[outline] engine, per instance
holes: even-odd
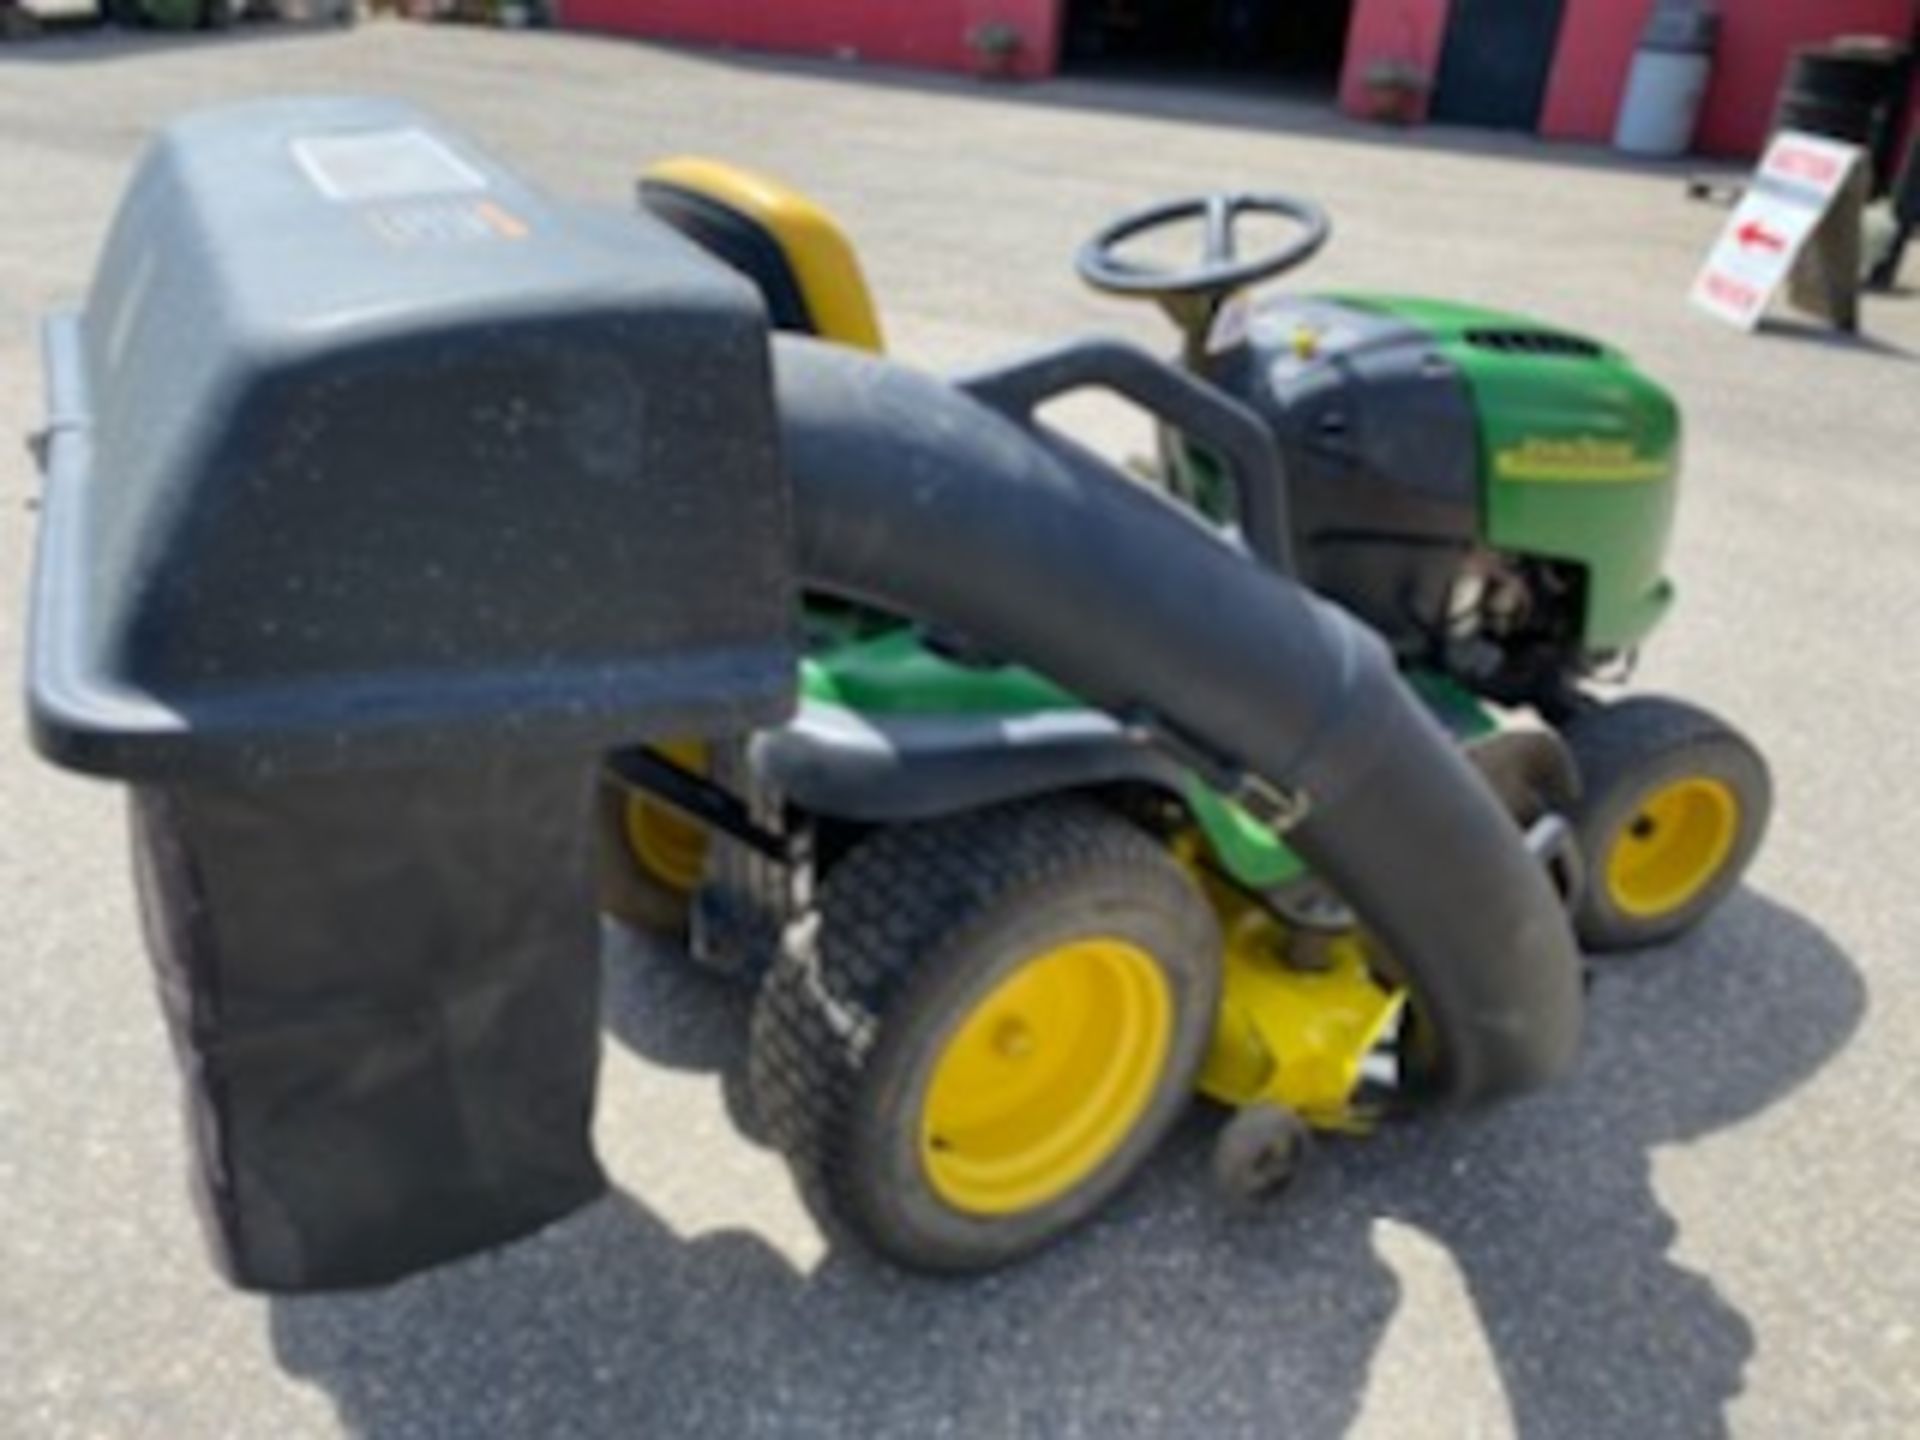
[[[1540,700],[1568,679],[1637,647],[1671,601],[1663,570],[1677,480],[1680,424],[1672,399],[1617,353],[1595,342],[1496,312],[1423,301],[1277,298],[1225,312],[1214,333],[1209,376],[1265,416],[1282,445],[1296,554],[1307,583],[1364,618],[1390,640],[1405,663],[1448,671],[1495,699]],[[1210,467],[1190,454],[1175,457],[1175,485],[1215,514],[1231,503],[1207,492]]]

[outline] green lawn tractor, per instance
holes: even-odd
[[[891,359],[847,241],[818,206],[725,166],[676,161],[647,176],[639,212],[556,201],[428,114],[389,99],[302,97],[216,107],[163,128],[139,162],[82,303],[47,320],[43,485],[26,650],[30,733],[50,762],[129,786],[135,891],[184,1085],[197,1196],[215,1256],[238,1284],[281,1292],[378,1284],[533,1233],[604,1193],[593,1137],[606,909],[755,986],[747,1075],[752,1113],[824,1214],[902,1263],[949,1272],[1000,1265],[1065,1233],[1123,1185],[1198,1092],[1231,1107],[1215,1168],[1237,1196],[1275,1194],[1299,1171],[1310,1136],[1520,1096],[1563,1077],[1580,1052],[1588,952],[1653,945],[1695,923],[1738,882],[1768,818],[1767,770],[1738,735],[1677,701],[1598,698],[1671,605],[1662,562],[1676,495],[1678,420],[1669,398],[1607,347],[1524,320],[1430,301],[1244,296],[1314,254],[1329,231],[1315,207],[1279,196],[1216,196],[1157,207],[1109,226],[1080,258],[1092,284],[1161,303],[1185,336],[1179,362],[1112,339],[1069,340],[951,379]],[[1088,389],[1119,396],[1156,420],[1158,457],[1132,474],[1046,423],[1049,402]],[[1142,242],[1193,226],[1203,259],[1178,273],[1152,268]],[[1253,216],[1287,222],[1284,247],[1241,259]]]
[[[942,624],[820,592],[807,597],[801,711],[740,744],[671,743],[616,755],[600,796],[605,909],[635,926],[685,942],[695,962],[757,983],[749,1063],[752,1103],[814,1200],[895,1260],[960,1271],[1002,1263],[1062,1233],[1120,1187],[1197,1091],[1236,1109],[1215,1151],[1221,1184],[1246,1198],[1279,1192],[1297,1172],[1313,1131],[1362,1132],[1419,1101],[1422,1035],[1403,970],[1329,877],[1288,845],[1293,803],[1142,717],[1114,711]],[[1769,773],[1746,739],[1703,710],[1662,696],[1601,700],[1589,683],[1622,673],[1674,601],[1663,566],[1677,496],[1681,422],[1672,398],[1613,348],[1535,321],[1456,303],[1372,296],[1248,297],[1247,289],[1306,263],[1331,234],[1320,208],[1288,196],[1231,194],[1162,203],[1109,225],[1079,255],[1079,275],[1096,289],[1160,303],[1185,338],[1181,381],[1116,347],[1068,346],[961,387],[1023,417],[1057,393],[1107,388],[1156,413],[1161,444],[1143,484],[1384,636],[1405,679],[1487,781],[1555,883],[1589,952],[1630,950],[1672,940],[1702,919],[1739,882],[1768,822]],[[850,244],[823,209],[781,185],[709,160],[671,160],[644,177],[643,207],[755,281],[778,328],[877,353],[882,331]],[[1138,258],[1138,243],[1184,225],[1196,231],[1203,259],[1177,271]],[[1206,625],[1206,597],[1154,572],[1151,554],[1134,583]],[[1287,244],[1251,259],[1235,243],[1245,216],[1293,222]],[[848,457],[893,467],[911,488],[911,455]]]

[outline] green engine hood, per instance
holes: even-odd
[[[1486,542],[1496,550],[1570,562],[1583,568],[1588,584],[1583,638],[1588,649],[1601,652],[1631,649],[1645,639],[1670,606],[1674,591],[1663,570],[1676,508],[1681,447],[1680,413],[1671,395],[1615,349],[1525,317],[1441,301],[1342,295],[1339,302],[1393,317],[1427,332],[1467,381],[1478,413]]]

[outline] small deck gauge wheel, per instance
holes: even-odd
[[[600,908],[604,913],[642,932],[678,939],[686,936],[692,901],[704,875],[711,838],[707,827],[671,806],[606,774],[601,777],[597,805]],[[687,770],[704,774],[708,764],[706,746],[698,741],[674,741],[654,747],[660,755]]]
[[[1224,1126],[1216,1141],[1212,1159],[1212,1173],[1217,1186],[1237,1208],[1253,1208],[1273,1202],[1292,1189],[1309,1162],[1313,1148],[1312,1132],[1304,1120],[1291,1109],[1269,1102],[1256,1102],[1239,1110]]]
[[[1699,708],[1664,697],[1636,697],[1579,713],[1562,732],[1581,772],[1582,796],[1573,819],[1586,865],[1586,882],[1574,915],[1582,944],[1594,951],[1621,951],[1661,944],[1691,929],[1736,887],[1763,838],[1772,805],[1768,767],[1754,746],[1731,726]]]
[[[1003,1265],[1067,1234],[1128,1182],[1189,1104],[1219,1003],[1221,941],[1212,910],[1192,879],[1158,841],[1117,814],[1076,798],[997,808],[875,832],[827,875],[816,937],[778,959],[757,995],[749,1049],[749,1083],[761,1126],[791,1163],[803,1193],[829,1227],[851,1231],[894,1262],[933,1272],[974,1272]]]

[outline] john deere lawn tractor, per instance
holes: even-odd
[[[1121,1185],[1196,1089],[1238,1110],[1216,1151],[1221,1182],[1246,1196],[1281,1190],[1297,1171],[1312,1130],[1363,1131],[1419,1100],[1422,1034],[1393,951],[1287,842],[1295,803],[941,623],[823,594],[808,597],[800,714],[735,746],[670,745],[617,757],[601,795],[606,908],[626,921],[685,940],[695,961],[760,984],[752,1031],[751,1089],[771,1134],[816,1196],[896,1259],[941,1269],[995,1264],[1059,1233]],[[1703,918],[1738,883],[1769,817],[1768,770],[1747,740],[1705,711],[1663,696],[1603,701],[1590,682],[1622,674],[1674,601],[1663,565],[1677,497],[1681,422],[1671,397],[1610,346],[1529,319],[1450,302],[1355,295],[1248,299],[1247,290],[1307,262],[1331,235],[1318,206],[1280,194],[1214,194],[1153,206],[1108,225],[1078,256],[1080,277],[1098,290],[1156,301],[1183,332],[1183,376],[1115,347],[1072,345],[962,387],[1023,419],[1048,398],[1087,386],[1117,391],[1159,417],[1160,452],[1145,483],[1279,573],[1295,576],[1385,637],[1408,684],[1481,771],[1556,882],[1589,951],[1630,950],[1673,939]],[[779,327],[877,353],[883,333],[851,246],[825,210],[778,183],[708,160],[660,164],[641,183],[643,207],[754,280]],[[1206,627],[1209,599],[1141,555],[1130,583]],[[1196,230],[1203,259],[1177,271],[1137,259],[1135,247],[1183,226]],[[1292,222],[1285,245],[1245,258],[1236,244],[1243,217]],[[850,458],[913,488],[912,457],[879,451]]]
[[[136,890],[188,1101],[198,1198],[218,1258],[239,1284],[283,1291],[375,1284],[530,1233],[602,1192],[592,1141],[604,904],[756,986],[749,1064],[754,1110],[824,1212],[904,1263],[954,1272],[1000,1264],[1062,1234],[1122,1186],[1197,1091],[1231,1106],[1217,1168],[1244,1195],[1285,1187],[1310,1136],[1526,1094],[1567,1072],[1585,1022],[1583,954],[1663,942],[1699,919],[1738,881],[1767,820],[1766,769],[1738,735],[1675,700],[1599,698],[1672,604],[1662,562],[1676,495],[1678,422],[1670,399],[1609,348],[1529,321],[1432,301],[1245,295],[1310,257],[1329,233],[1317,208],[1282,196],[1210,195],[1123,218],[1080,257],[1091,283],[1161,303],[1184,335],[1179,362],[1113,340],[1073,340],[947,380],[891,359],[847,241],[817,206],[724,166],[677,162],[649,176],[640,213],[560,203],[410,105],[312,96],[216,108],[165,128],[138,166],[82,305],[51,318],[27,692],[34,743],[56,764],[129,783]],[[1087,388],[1115,393],[1155,417],[1160,453],[1132,475],[1044,423],[1048,401]],[[1198,229],[1202,260],[1179,272],[1147,268],[1139,242],[1180,223]],[[1278,250],[1243,258],[1241,221],[1262,214],[1293,226]]]

